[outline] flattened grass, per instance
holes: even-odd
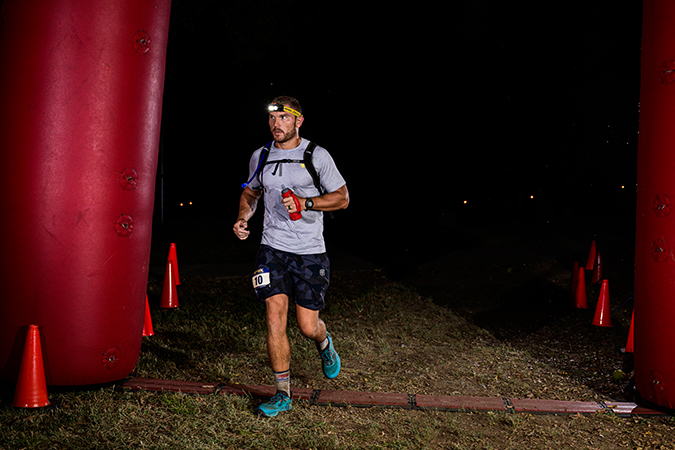
[[[669,419],[636,420],[601,417],[507,415],[498,413],[457,413],[371,408],[316,407],[296,400],[293,410],[269,421],[253,413],[260,400],[223,394],[201,395],[120,391],[108,386],[82,391],[51,392],[50,397],[55,406],[34,411],[9,407],[7,391],[0,407],[0,449],[136,449],[140,448],[201,449],[400,449],[440,448],[459,449],[496,448],[619,448],[624,445],[671,445],[674,435]],[[328,306],[322,314],[343,360],[343,373],[335,380],[324,379],[315,347],[298,333],[291,310],[289,329],[292,351],[292,384],[297,387],[442,395],[467,395],[581,400],[602,398],[602,394],[556,362],[552,365],[538,343],[528,347],[521,336],[514,345],[419,293],[409,285],[388,280],[380,271],[334,274]],[[264,307],[253,298],[248,277],[221,279],[184,277],[178,291],[180,307],[174,311],[157,309],[162,284],[152,279],[148,287],[155,336],[144,338],[140,361],[131,376],[219,383],[273,384],[265,349]],[[565,286],[553,286],[553,297],[566,298]]]

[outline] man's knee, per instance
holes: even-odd
[[[317,311],[309,310],[299,307],[297,317],[298,326],[301,333],[306,337],[312,339],[316,339],[321,337],[320,335],[325,333],[325,326],[319,316],[319,312]]]

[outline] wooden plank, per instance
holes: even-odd
[[[219,386],[218,393],[233,395],[250,395],[257,398],[270,398],[276,394],[276,386],[270,386],[252,385],[244,384],[233,384]],[[298,400],[310,401],[310,399],[314,390],[305,388],[297,388],[292,390],[292,398]]]
[[[369,407],[380,406],[404,408],[410,408],[408,394],[369,392],[343,391],[321,390],[316,403],[319,405],[325,405],[344,406],[348,405],[358,407]]]
[[[157,391],[163,391],[189,393],[202,394],[213,394],[218,387],[218,383],[181,381],[177,380],[164,380],[145,378],[131,378],[124,383],[121,387],[127,389],[131,389]]]
[[[459,412],[464,411],[498,411],[537,414],[582,414],[613,413],[621,417],[641,416],[646,417],[671,417],[671,413],[628,402],[607,402],[601,403],[593,402],[528,399],[513,399],[493,397],[414,395],[395,393],[320,390],[305,388],[297,388],[292,391],[294,400],[308,401],[310,404],[322,406],[387,407],[410,409],[430,409]],[[276,392],[276,388],[272,386],[241,384],[222,385],[217,383],[143,378],[130,378],[121,385],[122,389],[206,394],[247,395],[258,398],[271,398]]]
[[[432,409],[450,411],[507,411],[507,408],[502,398],[492,397],[455,396],[416,395],[416,407],[422,409]]]
[[[604,412],[608,412],[608,410],[596,402],[568,401],[533,399],[510,399],[515,412],[537,414],[592,414]]]

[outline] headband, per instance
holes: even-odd
[[[268,109],[270,112],[277,111],[283,111],[288,112],[296,116],[297,117],[302,117],[302,114],[298,111],[285,105],[284,105],[277,103],[273,103],[269,105]]]

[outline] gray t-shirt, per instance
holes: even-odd
[[[301,162],[274,162],[284,160],[303,161],[304,151],[310,141],[303,139],[298,147],[288,150],[278,149],[275,145],[271,146],[266,165],[260,169],[261,173],[250,182],[249,187],[256,191],[263,190],[263,198],[265,208],[262,243],[279,250],[301,255],[325,253],[325,244],[323,234],[323,213],[319,211],[302,211],[302,218],[296,221],[291,220],[288,212],[281,203],[281,192],[284,187],[290,188],[297,196],[306,198],[320,196],[308,171]],[[317,145],[313,153],[313,162],[323,188],[328,193],[333,192],[346,184],[328,151]],[[253,176],[258,165],[262,147],[253,153],[249,163],[249,178]],[[261,179],[264,186],[259,185]]]

